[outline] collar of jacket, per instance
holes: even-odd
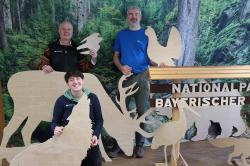
[[[80,99],[79,98],[75,98],[72,94],[70,89],[68,89],[64,94],[64,96],[68,99],[72,101],[74,101],[78,103],[78,102]],[[88,96],[90,93],[90,92],[87,88],[83,88],[82,90],[84,95]]]

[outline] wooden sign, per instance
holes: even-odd
[[[212,67],[175,67],[155,68],[149,68],[150,78],[153,80],[178,80],[189,79],[210,78],[249,78],[250,76],[250,66],[216,66]],[[221,116],[220,114],[219,116],[215,110],[211,115],[210,117],[214,116],[215,117]],[[249,142],[244,140],[245,144],[244,145],[248,147]],[[175,148],[174,152],[179,152],[177,148]],[[173,120],[178,120],[178,118],[174,117]],[[244,147],[242,150],[242,154],[244,154]],[[208,117],[207,114],[204,114],[204,117]],[[173,164],[174,166],[178,163],[174,162]],[[179,110],[179,115],[181,112],[180,107]],[[246,163],[246,160],[243,159],[243,162]],[[175,129],[175,131],[179,131],[179,129]],[[229,156],[229,160],[231,160],[231,156]],[[242,141],[239,140],[240,145]],[[176,156],[175,156],[171,158],[176,158]],[[237,143],[234,145],[237,146]],[[247,150],[250,148],[246,148]],[[231,161],[229,162],[227,163],[231,163]],[[167,162],[164,163],[167,164]],[[191,94],[186,94],[189,95]],[[226,126],[221,126],[224,127]],[[238,155],[238,150],[237,153]],[[172,155],[174,154],[173,152]]]
[[[250,66],[248,65],[244,65],[240,66],[211,66],[183,67],[173,67],[157,68],[153,68],[153,67],[149,69],[150,77],[153,80],[166,80],[166,79],[170,80],[174,80],[195,79],[201,79],[222,78],[250,78]]]

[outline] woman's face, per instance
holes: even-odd
[[[68,88],[69,87],[71,91],[76,92],[82,91],[84,82],[82,78],[80,77],[70,77],[67,84],[68,84]]]
[[[73,33],[73,28],[71,24],[66,22],[67,23],[63,23],[59,28],[60,39],[66,41],[64,40],[69,41],[70,41],[72,37]]]

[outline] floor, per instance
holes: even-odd
[[[227,163],[227,156],[233,151],[233,147],[225,148],[216,148],[206,141],[201,141],[197,142],[192,142],[182,143],[181,146],[181,153],[186,162],[187,162],[188,166],[229,166]],[[151,150],[150,148],[146,148],[145,151],[145,155],[143,159],[139,159],[130,157],[127,157],[122,154],[119,154],[119,156],[109,163],[103,163],[103,166],[154,166],[154,163],[160,163],[164,162],[163,148],[161,148],[157,150]],[[185,166],[185,165],[181,159],[179,159],[178,164],[178,166]]]

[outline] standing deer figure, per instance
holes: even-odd
[[[164,146],[165,166],[168,166],[167,155],[167,146],[171,145],[172,146],[171,157],[171,166],[177,166],[177,158],[179,155],[178,150],[180,141],[183,137],[184,136],[187,129],[187,124],[186,117],[184,112],[184,108],[185,108],[199,116],[198,114],[188,107],[186,103],[181,100],[177,102],[177,103],[179,114],[179,119],[164,124],[159,128],[158,128],[155,132],[154,138],[153,138],[151,147],[152,149],[156,149],[163,145],[165,145]],[[162,116],[164,114],[164,110],[160,110]]]
[[[6,147],[9,139],[14,132],[15,132],[25,119],[27,120],[21,132],[25,146],[29,145],[31,142],[31,137],[33,132],[41,121],[46,121],[51,122],[53,107],[57,97],[64,93],[68,89],[63,79],[64,73],[62,72],[54,72],[49,74],[45,74],[41,71],[27,71],[14,74],[9,80],[8,85],[8,89],[14,103],[14,113],[9,123],[4,129],[3,140],[2,138],[1,147]],[[124,99],[120,98],[119,104],[121,105],[121,113],[104,89],[101,83],[95,75],[88,73],[84,73],[84,79],[85,85],[89,90],[97,95],[100,101],[104,122],[104,127],[110,136],[114,137],[117,141],[120,147],[126,155],[131,156],[133,152],[134,140],[134,135],[136,131],[146,137],[152,137],[153,133],[148,133],[141,129],[139,123],[147,123],[144,118],[151,112],[149,111],[139,118],[135,117],[135,118],[130,117],[131,112],[127,112],[125,106]],[[124,95],[120,95],[126,97],[134,92],[132,90],[134,85],[123,88],[121,83],[129,76],[122,76],[119,82],[119,88]],[[102,155],[106,161],[111,161],[104,149],[100,138],[100,148]],[[126,90],[131,91],[128,94]]]

